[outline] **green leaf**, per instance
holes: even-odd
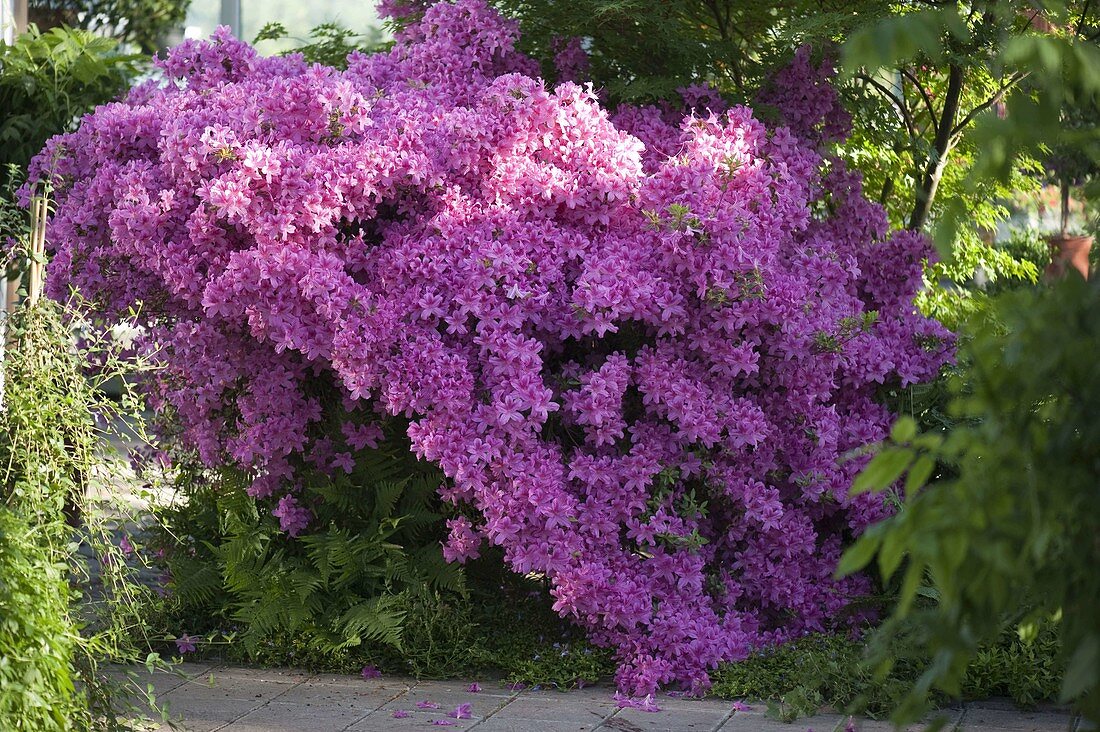
[[[913,459],[914,451],[907,448],[885,448],[875,456],[854,481],[850,491],[850,495],[856,495],[873,490],[882,490],[890,486],[909,466]]]
[[[894,442],[903,443],[911,441],[916,436],[917,430],[917,426],[916,421],[911,417],[906,415],[897,419],[891,430],[891,438]]]
[[[952,262],[955,251],[958,230],[963,226],[968,214],[968,210],[965,201],[960,197],[956,196],[949,198],[944,198],[941,203],[942,211],[934,226],[932,236],[934,245],[942,263],[946,265]]]
[[[942,9],[890,16],[876,23],[864,27],[852,34],[842,49],[842,65],[849,71],[865,68],[873,70],[895,66],[920,56],[936,61],[944,59],[946,48],[945,43],[950,39],[964,40],[969,34],[956,8],[952,4]]]
[[[936,462],[932,457],[926,454],[921,454],[916,459],[910,468],[905,481],[904,489],[907,497],[913,494],[925,485],[935,468]]]
[[[921,592],[921,583],[924,573],[924,565],[912,560],[907,568],[899,591],[898,602],[894,613],[896,617],[903,617],[908,614],[916,597]]]
[[[836,578],[844,577],[859,571],[866,567],[880,547],[880,538],[869,533],[865,533],[843,554],[835,572]]]
[[[901,531],[899,526],[895,525],[892,530],[887,532],[881,544],[881,548],[878,553],[878,565],[881,576],[884,582],[889,581],[899,566],[907,550],[906,541],[908,537],[906,532]]]
[[[1100,638],[1095,634],[1088,634],[1079,644],[1070,658],[1063,681],[1060,697],[1060,701],[1067,703],[1074,701],[1088,690],[1096,686],[1100,679],[1097,672],[1100,667]]]

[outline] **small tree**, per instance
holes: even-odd
[[[1068,107],[1062,114],[1063,128],[1070,139],[1052,150],[1046,161],[1049,180],[1059,188],[1059,227],[1056,233],[1049,237],[1053,260],[1048,270],[1048,277],[1060,276],[1068,265],[1079,271],[1086,279],[1089,275],[1088,254],[1092,244],[1091,228],[1087,222],[1082,226],[1071,227],[1071,197],[1075,189],[1083,193],[1090,188],[1100,168],[1094,125],[1100,110],[1093,104],[1084,108]]]

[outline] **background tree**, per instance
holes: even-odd
[[[181,27],[191,0],[30,0],[28,8],[28,20],[44,30],[62,25],[91,31],[115,39],[121,43],[135,46],[143,52],[152,53],[164,47],[170,34]]]

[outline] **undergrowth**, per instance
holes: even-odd
[[[364,666],[376,666],[383,674],[408,675],[420,678],[474,678],[502,683],[568,689],[597,682],[610,683],[616,668],[611,651],[588,644],[582,633],[554,613],[542,582],[503,571],[498,559],[488,555],[467,565],[468,597],[424,592],[405,599],[405,629],[400,647],[369,643],[335,653],[318,652],[304,635],[281,634],[268,637],[252,651],[236,641],[236,629],[168,597],[149,618],[168,635],[185,630],[199,637],[197,655],[228,661],[265,666],[292,666],[322,672],[358,674]],[[766,703],[771,716],[789,721],[827,707],[872,717],[885,717],[922,672],[927,659],[900,656],[888,676],[881,678],[864,662],[865,646],[861,638],[840,634],[816,634],[755,654],[741,663],[723,664],[713,674],[712,696]],[[1025,641],[1009,630],[993,645],[983,649],[969,670],[964,690],[966,699],[1007,696],[1024,707],[1056,697],[1059,674],[1056,637],[1053,627],[1044,627],[1036,637]],[[950,701],[942,696],[935,700],[941,704]]]
[[[770,715],[788,721],[827,707],[854,714],[862,714],[875,718],[887,716],[910,689],[928,662],[899,648],[898,658],[887,676],[879,676],[865,660],[866,646],[860,639],[844,635],[816,634],[761,652],[740,663],[723,665],[712,676],[714,684],[710,693],[722,697],[766,701]],[[1024,641],[1009,629],[994,644],[983,649],[969,668],[963,688],[964,698],[971,700],[1006,695],[1024,708],[1056,697],[1059,686],[1060,668],[1057,658],[1056,634],[1053,627],[1045,626],[1036,637]],[[932,700],[938,704],[947,703],[949,699],[942,695]]]

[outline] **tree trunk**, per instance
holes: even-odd
[[[933,148],[921,177],[920,183],[916,191],[916,200],[909,224],[910,229],[921,230],[927,223],[947,160],[954,143],[952,133],[960,105],[964,76],[963,70],[953,63],[949,68],[948,85],[940,118],[937,124]]]
[[[1070,194],[1070,182],[1067,178],[1063,178],[1060,182],[1060,233],[1063,238],[1067,236],[1069,220]]]

